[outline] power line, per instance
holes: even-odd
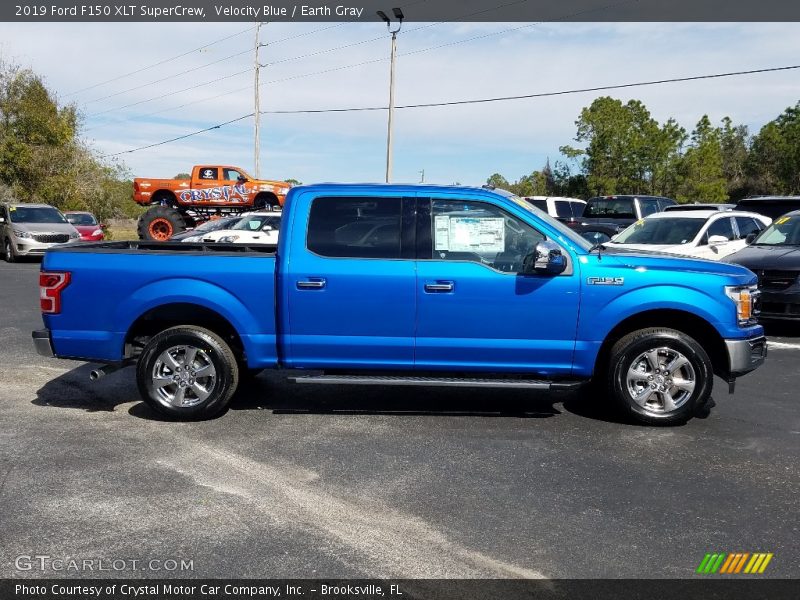
[[[411,104],[394,107],[398,109],[414,109],[499,102],[576,94],[675,83],[776,72],[800,69],[800,65],[776,67],[681,77],[611,85],[518,95],[426,103]],[[101,158],[113,157],[155,147],[204,133],[241,120],[254,116],[254,112],[223,123],[160,142],[124,151],[102,156]],[[387,110],[385,106],[376,107],[357,107],[318,109],[261,111],[261,114],[307,114],[361,112]]]
[[[222,42],[233,38],[253,30],[255,26],[203,45],[178,55],[171,57],[112,78],[74,91],[67,94],[63,97],[69,97],[119,80],[184,57]]]
[[[568,14],[551,21],[531,23],[484,34],[399,54],[398,56],[408,56],[443,48],[520,30],[551,22],[563,21],[589,13],[606,10],[628,4],[639,2],[641,0],[623,0],[621,1]],[[314,72],[266,81],[263,85],[278,83],[345,70],[385,61],[389,58],[383,57]],[[173,107],[156,111],[137,117],[115,121],[110,124],[116,124],[160,114],[248,90],[251,86],[245,86],[213,96],[195,100]],[[385,39],[385,35],[308,54],[266,63],[264,66],[272,66],[282,63],[323,54],[367,43]],[[404,32],[409,33],[452,22],[529,1],[530,0],[515,0],[492,8],[465,14],[451,21],[443,21],[423,25]],[[169,93],[178,94],[248,73],[250,69],[241,71]],[[88,115],[90,118],[144,104],[163,98],[163,94],[147,99]],[[107,125],[103,124],[87,129],[87,132]]]

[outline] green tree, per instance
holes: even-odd
[[[189,173],[178,173],[172,178],[175,180],[187,180],[191,179],[191,174]]]
[[[691,135],[691,143],[680,164],[680,171],[683,177],[676,196],[677,201],[723,202],[728,199],[727,184],[723,169],[723,154],[721,140],[722,134],[720,129],[713,127],[707,115],[703,115]]]
[[[800,194],[800,102],[793,107],[789,107],[776,119],[766,124],[753,139],[752,145],[747,167],[755,193]]]
[[[732,199],[737,200],[746,196],[749,188],[747,168],[749,148],[749,133],[746,125],[734,126],[732,120],[726,116],[722,121],[722,126],[720,130],[720,142],[722,154],[722,167],[723,175],[726,180],[727,194]]]
[[[496,188],[507,189],[510,187],[510,183],[503,176],[498,173],[496,173],[487,178],[486,183],[488,185]]]

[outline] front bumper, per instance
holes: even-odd
[[[38,354],[47,357],[53,357],[55,356],[52,344],[50,330],[46,329],[36,330],[32,332],[32,336],[34,345]]]
[[[745,374],[759,367],[765,361],[767,354],[767,339],[764,335],[754,338],[738,340],[725,340],[729,361],[729,372],[731,377],[737,377]]]
[[[761,311],[758,318],[765,321],[770,320],[800,320],[800,284],[796,284],[785,290],[779,291],[767,291],[762,289],[761,300]]]
[[[73,244],[80,241],[80,238],[75,238],[63,243],[44,243],[31,238],[21,238],[15,237],[14,240],[15,253],[19,256],[43,256],[47,250],[60,245]]]

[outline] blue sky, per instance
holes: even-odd
[[[800,24],[525,24],[513,23],[429,24],[407,23],[398,37],[397,105],[543,92],[654,79],[789,65],[800,62]],[[62,102],[76,102],[84,116],[84,136],[102,155],[170,139],[253,111],[253,25],[246,23],[206,24],[111,23],[31,24],[0,24],[0,57],[40,73]],[[576,117],[598,94],[586,94],[455,107],[396,111],[394,181],[417,182],[423,169],[428,182],[478,184],[497,171],[512,180],[558,158],[558,146],[573,143]],[[272,23],[262,27],[261,63],[273,63],[262,70],[262,110],[281,110],[383,105],[387,103],[389,36],[381,24],[306,24]],[[384,176],[386,113],[381,111],[341,114],[262,116],[261,176],[280,179],[291,177],[304,181],[381,181]],[[726,115],[754,130],[800,99],[800,70],[786,72],[623,90],[608,95],[642,99],[660,122],[672,115],[689,131],[705,112],[716,122]],[[184,140],[120,157],[134,176],[169,177],[203,161],[233,164],[253,170],[253,125],[250,119]],[[187,52],[227,36],[232,38],[126,77],[85,90],[77,91]],[[248,72],[187,91],[179,90],[241,71]]]

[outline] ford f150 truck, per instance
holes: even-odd
[[[636,419],[650,424],[685,421],[709,399],[715,373],[729,382],[761,365],[766,356],[763,328],[755,322],[758,295],[754,273],[735,265],[641,253],[612,253],[591,245],[570,229],[512,194],[462,187],[327,184],[293,188],[287,198],[278,246],[114,242],[59,248],[47,252],[41,269],[40,296],[45,328],[32,334],[40,354],[105,363],[111,368],[134,362],[142,398],[156,410],[180,418],[209,418],[224,411],[244,374],[257,370],[287,368],[296,383],[455,386],[542,389],[566,388],[592,381],[597,401],[610,398]]]
[[[226,214],[237,214],[248,211],[282,206],[290,186],[287,182],[254,179],[239,167],[212,165],[198,165],[193,168],[190,179],[158,179],[136,178],[133,183],[133,200],[139,204],[153,206],[139,218],[138,231],[140,239],[166,241],[174,234],[207,220],[211,215]]]

